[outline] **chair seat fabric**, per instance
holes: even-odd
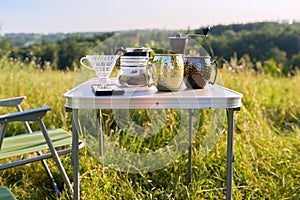
[[[30,134],[27,134],[29,133],[4,138],[3,144],[1,149],[0,152],[0,159],[31,153],[44,150],[49,149],[42,132],[41,131],[37,131]],[[72,144],[72,135],[62,129],[47,129],[49,135],[52,141],[54,147],[59,147],[68,145]]]
[[[8,188],[0,186],[0,200],[16,200],[15,196],[14,196]]]

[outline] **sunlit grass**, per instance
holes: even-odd
[[[240,112],[235,112],[235,125],[234,145],[235,159],[233,173],[233,199],[300,199],[300,107],[299,88],[300,76],[288,77],[274,77],[267,75],[259,75],[249,72],[230,73],[224,70],[220,71],[223,85],[244,94],[243,105]],[[200,141],[195,140],[193,146],[193,179],[191,184],[186,183],[188,170],[187,165],[188,154],[184,155],[168,166],[156,171],[147,173],[127,173],[108,168],[103,171],[100,162],[89,154],[85,149],[80,152],[81,195],[82,199],[225,199],[226,161],[226,134],[223,134],[210,153],[202,159],[199,149]],[[52,107],[52,111],[46,115],[45,122],[48,127],[62,127],[71,131],[71,115],[65,112],[63,94],[75,86],[76,72],[39,71],[30,66],[19,67],[1,60],[0,69],[0,98],[7,98],[17,96],[27,96],[22,108],[27,109],[48,105]],[[0,185],[4,185],[12,189],[18,199],[57,199],[41,163],[35,163],[11,169],[0,171]],[[69,176],[72,177],[72,168],[70,164],[70,155],[61,158]],[[51,158],[49,162],[58,183],[62,188],[63,182]],[[209,125],[204,121],[202,126],[196,134],[195,138],[201,138]],[[8,129],[12,132],[22,129],[20,123]],[[70,199],[73,197],[64,190],[62,199]],[[0,113],[5,111],[1,108]]]

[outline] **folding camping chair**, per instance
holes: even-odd
[[[10,163],[0,164],[0,170],[18,166],[41,160],[44,167],[52,183],[54,189],[59,197],[61,194],[47,164],[45,159],[53,158],[59,170],[61,175],[69,190],[73,193],[73,190],[68,177],[58,156],[63,154],[70,153],[72,150],[70,146],[72,143],[72,135],[60,128],[54,129],[47,129],[42,119],[44,116],[51,108],[48,106],[30,110],[22,111],[20,104],[25,98],[25,96],[1,100],[0,101],[0,106],[9,107],[15,107],[19,110],[17,112],[4,115],[0,115],[0,159],[9,158],[37,152],[36,156],[32,156],[11,162]],[[8,123],[19,121],[24,122],[27,132],[27,133],[18,134],[15,136],[4,137]],[[41,131],[32,132],[28,121],[37,121]],[[78,144],[80,149],[83,147],[85,143],[81,142]],[[48,153],[44,154],[40,152],[48,149]],[[58,146],[62,150],[55,150]]]

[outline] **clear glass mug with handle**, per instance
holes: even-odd
[[[147,83],[149,87],[154,86],[160,91],[178,91],[181,86],[183,80],[184,72],[184,59],[182,54],[155,54],[152,60],[149,60],[148,64],[147,65]]]

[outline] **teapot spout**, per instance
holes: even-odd
[[[120,52],[124,53],[123,54],[127,52],[125,48],[121,47],[119,47],[115,50],[114,55],[116,55]]]

